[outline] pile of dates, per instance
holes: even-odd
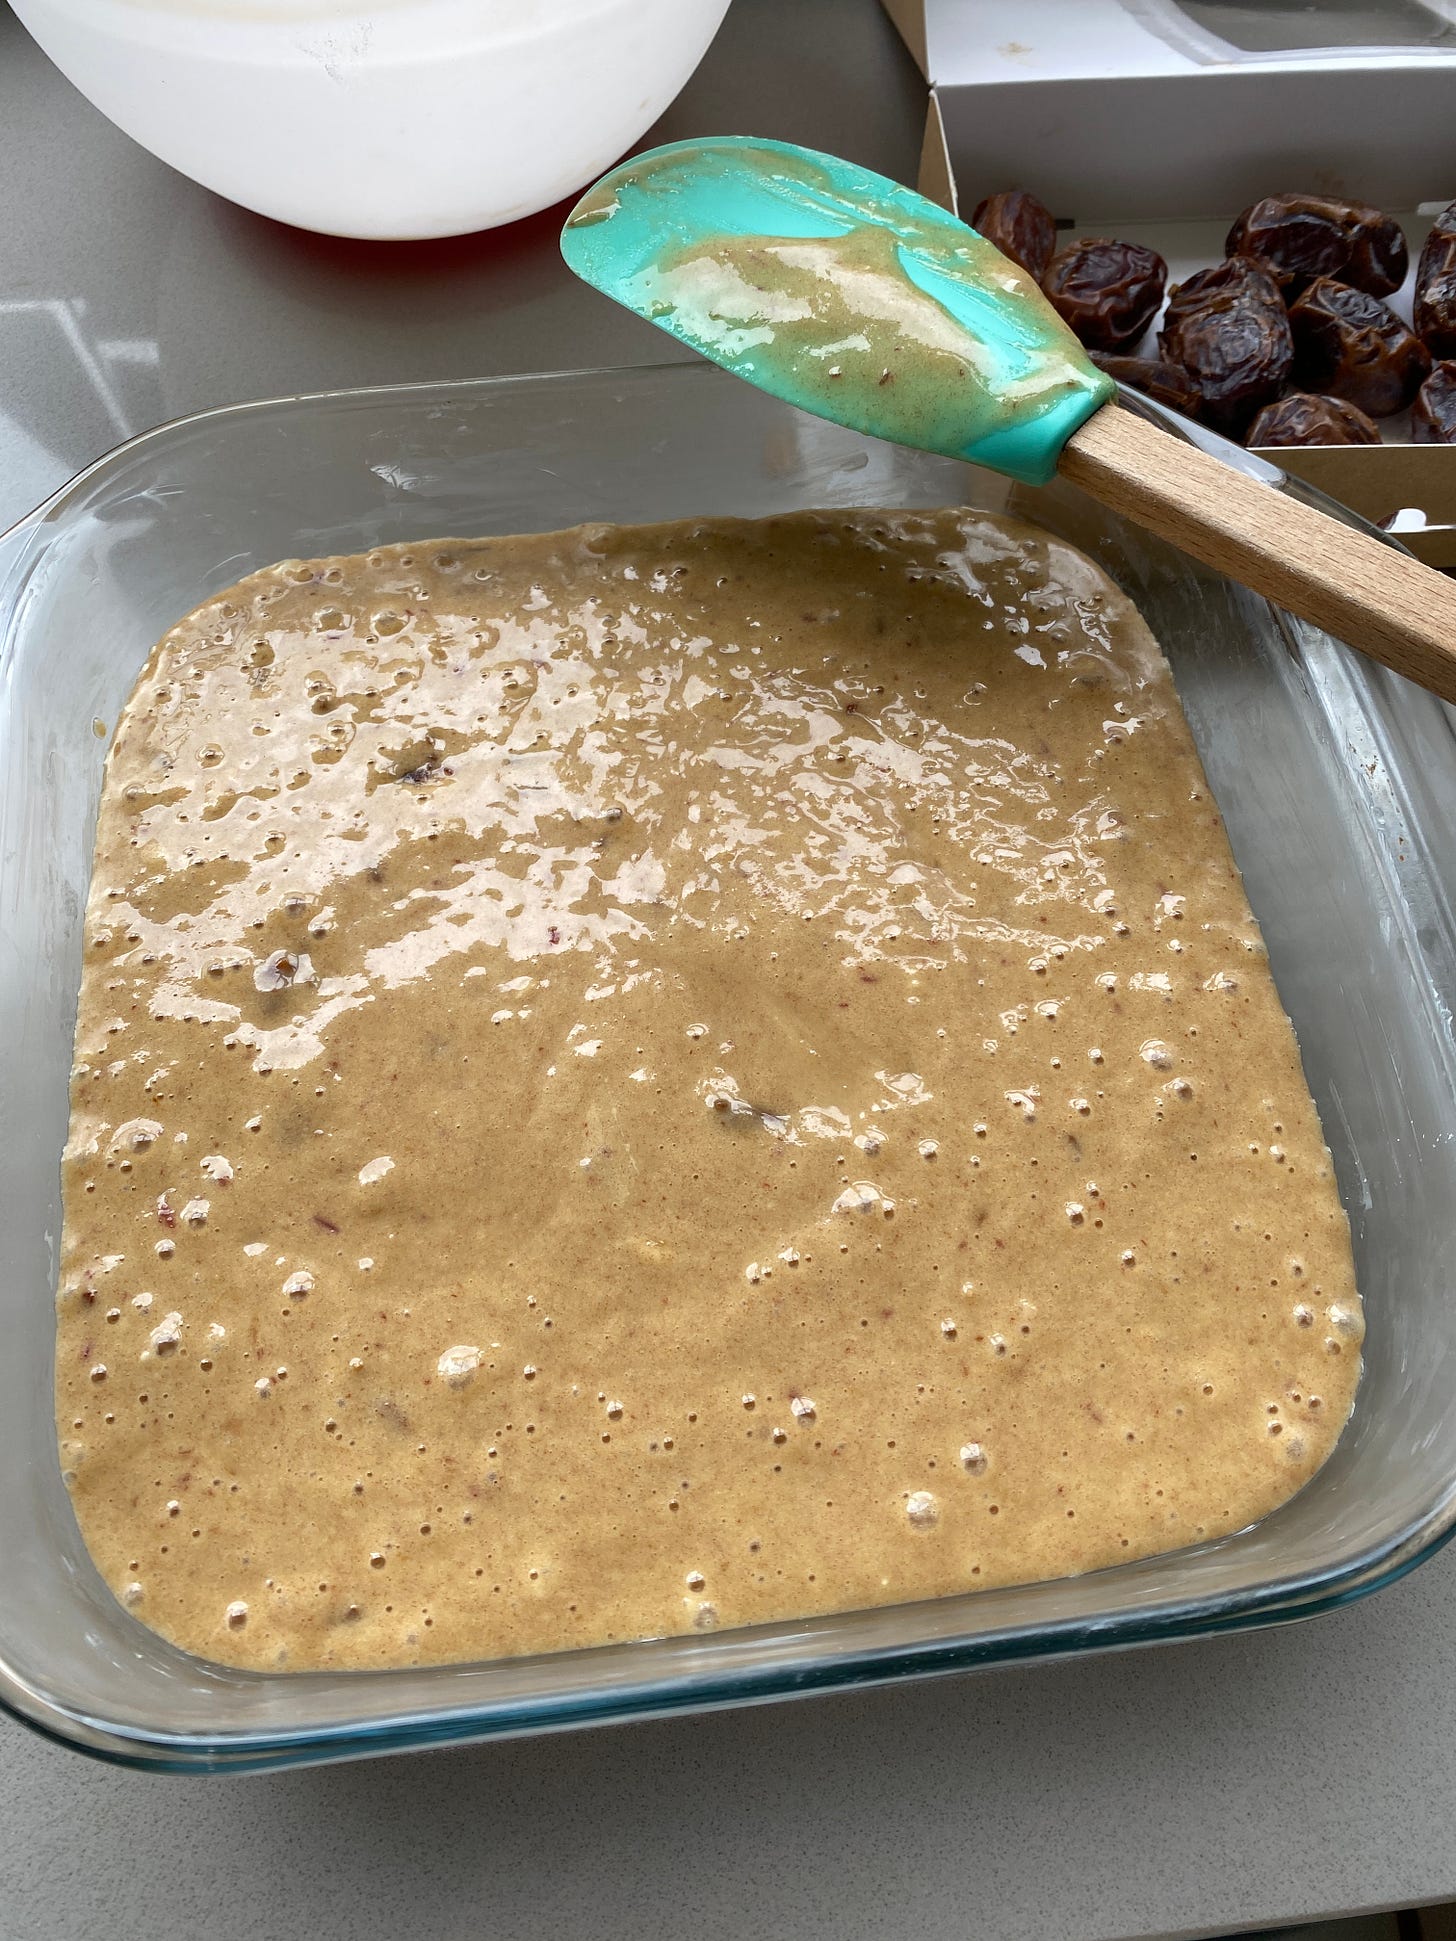
[[[1408,409],[1414,442],[1456,444],[1456,201],[1437,217],[1418,259],[1411,327],[1385,301],[1404,284],[1410,261],[1401,225],[1376,208],[1327,196],[1287,193],[1265,197],[1238,216],[1226,239],[1224,260],[1166,290],[1167,265],[1153,249],[1110,238],[1078,239],[1058,249],[1055,222],[1045,206],[1024,190],[987,197],[973,212],[972,226],[1030,273],[1102,370],[1177,410],[1251,446],[1378,443],[1377,420]],[[1155,355],[1139,345],[1162,309]]]

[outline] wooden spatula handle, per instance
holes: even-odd
[[[1066,443],[1058,472],[1122,515],[1445,699],[1456,703],[1456,582],[1377,540],[1246,476],[1114,403],[1102,408]]]

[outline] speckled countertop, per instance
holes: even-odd
[[[1261,1926],[1456,1895],[1456,1551],[1360,1607],[1279,1631],[789,1705],[251,1780],[157,1778],[106,1769],[0,1721],[0,1941],[246,1941],[661,1936],[908,1937],[1093,1941]],[[307,238],[246,215],[180,179],[118,135],[60,80],[0,5],[0,144],[7,208],[0,234],[0,523],[12,519],[121,437],[193,408],[296,389],[660,359],[671,347],[645,324],[580,297],[557,260],[550,215],[489,236],[392,250]],[[736,130],[802,139],[913,180],[924,88],[873,0],[738,0],[715,47],[657,136]]]

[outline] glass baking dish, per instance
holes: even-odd
[[[76,1747],[137,1765],[186,1770],[261,1768],[741,1702],[1306,1616],[1385,1584],[1434,1550],[1456,1520],[1456,1247],[1456,1066],[1450,1024],[1456,993],[1456,735],[1442,706],[1155,543],[1060,484],[1029,492],[961,464],[876,443],[795,412],[704,365],[366,390],[229,407],[146,433],[103,459],[0,541],[0,1226],[0,1301],[7,1347],[0,1363],[0,1703]],[[1351,1423],[1332,1460],[1297,1498],[1257,1527],[1220,1541],[1085,1576],[754,1629],[451,1667],[335,1675],[258,1675],[220,1668],[170,1648],[116,1605],[86,1557],[58,1470],[52,1416],[53,1303],[61,1216],[59,1185],[83,906],[106,736],[153,641],[188,608],[278,557],[359,551],[384,541],[801,507],[967,503],[1020,510],[1090,550],[1138,601],[1168,653],[1300,1040],[1348,1209],[1369,1321],[1365,1372]]]

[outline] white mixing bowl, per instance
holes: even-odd
[[[321,0],[13,0],[14,10],[69,80],[126,133],[176,169],[247,208],[305,228],[360,238],[401,239],[459,234],[526,216],[578,190],[632,145],[679,92],[706,50],[729,0]]]

